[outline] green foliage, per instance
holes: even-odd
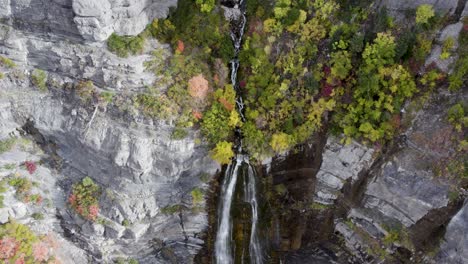
[[[171,139],[176,140],[180,140],[185,138],[188,134],[187,130],[183,128],[177,127],[173,130],[171,137]]]
[[[232,143],[230,142],[225,141],[221,141],[217,143],[215,148],[211,151],[211,157],[215,160],[221,164],[229,164],[234,156],[234,153],[232,149]]]
[[[18,223],[15,221],[10,221],[4,225],[0,225],[0,239],[12,239],[9,243],[13,243],[17,244],[17,248],[12,252],[12,256],[8,257],[9,262],[5,263],[14,263],[15,260],[22,259],[22,255],[25,262],[20,262],[30,264],[37,263],[34,258],[33,253],[33,244],[39,242],[39,238],[25,225]]]
[[[145,44],[145,40],[142,35],[134,36],[120,36],[114,33],[113,32],[107,41],[107,46],[110,51],[115,53],[121,57],[126,57],[130,54],[134,55],[142,53]]]
[[[11,59],[1,56],[0,57],[0,65],[5,67],[8,68],[12,68],[16,67],[16,65]]]
[[[99,187],[90,177],[86,177],[81,180],[83,181],[73,184],[71,193],[68,199],[68,202],[71,208],[75,210],[78,214],[84,218],[92,221],[96,221],[99,208],[99,197],[101,192]]]
[[[452,73],[449,77],[449,91],[457,91],[461,88],[468,78],[468,19],[464,19],[464,26],[460,34],[458,39],[459,45],[457,51],[459,55],[459,59],[457,61],[454,69]]]
[[[210,59],[210,57],[221,58],[226,64],[233,56],[233,50],[229,35],[229,25],[219,10],[213,10],[214,0],[182,0],[178,2],[177,9],[171,13],[166,20],[155,20],[150,26],[148,30],[152,35],[160,40],[176,45],[179,40],[184,42],[186,47],[184,54],[189,54],[192,49],[197,50],[199,54],[205,61]],[[203,12],[193,12],[200,9]]]
[[[15,188],[16,192],[18,196],[22,197],[26,195],[31,191],[32,187],[32,183],[29,179],[22,177],[12,177],[8,182],[9,185]]]
[[[119,264],[137,264],[139,263],[136,259],[130,258],[126,260],[124,257],[119,257],[114,260],[114,263]]]
[[[351,60],[351,55],[348,51],[344,50],[340,51],[338,51],[331,54],[331,58],[330,62],[332,66],[331,69],[331,73],[332,77],[337,78],[341,80],[345,79],[348,75],[353,66],[352,67]]]
[[[285,133],[275,133],[274,135],[273,133],[270,143],[270,145],[275,152],[280,153],[287,151],[289,149],[292,142],[292,140],[291,136]]]
[[[43,70],[39,69],[35,69],[32,73],[32,76],[31,74],[33,84],[41,91],[47,91],[47,84],[46,86],[47,79],[47,75]]]
[[[126,227],[130,226],[131,223],[130,222],[128,219],[124,219],[121,224],[122,224],[122,226]]]
[[[76,93],[79,97],[82,102],[88,102],[91,100],[92,100],[94,93],[95,95],[96,90],[92,81],[90,80],[81,80],[76,84],[75,89]]]
[[[101,93],[100,92],[100,97],[107,103],[109,104],[112,103],[114,95],[115,95],[114,93],[106,91],[105,91]]]
[[[5,180],[3,179],[4,180],[0,180],[0,208],[3,208],[4,206],[4,196],[2,195],[7,189],[5,185]]]
[[[463,128],[468,126],[468,116],[465,116],[465,113],[464,108],[462,104],[458,103],[451,107],[448,111],[448,121],[454,126],[457,131],[461,132]]]
[[[226,85],[224,89],[218,89],[215,94],[215,99],[217,99],[212,105],[210,109],[204,113],[201,124],[201,130],[205,137],[213,144],[230,139],[236,126],[240,125],[240,118],[235,108],[235,92],[232,85]]]
[[[193,205],[201,204],[202,203],[204,199],[204,195],[202,190],[199,188],[195,188],[191,191],[192,201]]]
[[[363,63],[359,70],[359,79],[357,87],[355,87],[353,95],[353,102],[345,107],[347,113],[343,116],[337,116],[345,134],[349,138],[358,138],[362,137],[373,142],[383,139],[389,138],[393,135],[394,129],[389,121],[394,114],[397,114],[405,99],[411,97],[416,90],[416,86],[410,73],[401,65],[394,64],[393,58],[395,55],[395,44],[394,39],[391,35],[383,33],[379,33],[373,43],[367,45],[362,55],[363,59]]]
[[[16,142],[16,138],[8,138],[6,139],[0,140],[0,154],[9,151],[13,147]]]
[[[43,213],[37,212],[35,213],[34,213],[31,215],[33,219],[38,220],[43,220],[44,218],[44,217]]]
[[[424,61],[427,55],[431,52],[432,48],[432,38],[429,36],[425,34],[420,34],[416,35],[416,44],[414,48],[413,47],[414,58],[419,61]]]
[[[467,56],[459,58],[456,64],[455,69],[453,72],[449,77],[449,90],[452,91],[457,91],[463,86],[464,82],[466,82],[468,74],[468,56]]]
[[[197,5],[199,6],[201,11],[206,13],[210,13],[213,9],[215,5],[215,0],[196,0]]]
[[[131,258],[130,260],[129,258],[128,264],[139,264],[139,262],[135,259]]]
[[[161,213],[171,215],[179,212],[182,210],[182,205],[178,204],[175,205],[167,206],[161,209]]]
[[[168,98],[164,95],[160,95],[158,96],[147,93],[148,94],[139,94],[134,98],[135,106],[141,109],[145,115],[155,118],[164,119],[175,116],[177,112],[173,105]]]
[[[427,4],[423,4],[419,6],[416,11],[416,23],[419,24],[427,24],[431,18],[435,17],[435,13],[432,5]]]
[[[446,59],[450,57],[451,53],[450,53],[453,48],[455,44],[455,42],[454,38],[450,36],[451,37],[447,37],[443,44],[442,49],[442,51],[440,57],[442,59]]]

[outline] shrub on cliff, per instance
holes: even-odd
[[[68,198],[68,202],[71,208],[81,216],[86,219],[92,221],[96,221],[99,210],[99,205],[98,201],[100,194],[100,188],[90,177],[86,177],[81,180],[83,181],[73,184],[71,193]]]
[[[465,116],[465,113],[464,108],[462,104],[458,103],[451,107],[448,111],[448,121],[454,126],[457,131],[461,132],[464,127],[468,126],[468,116]]]
[[[42,91],[46,91],[47,89],[46,83],[47,81],[47,75],[44,71],[39,69],[35,69],[32,73],[31,77],[32,79],[33,84],[40,90]]]
[[[221,164],[229,164],[234,156],[234,153],[232,149],[232,142],[222,141],[218,143],[217,143],[215,148],[211,151],[211,157],[215,160]]]
[[[213,9],[215,5],[215,0],[196,0],[197,5],[199,6],[201,11],[207,13],[211,12]]]
[[[144,39],[141,35],[135,36],[120,36],[114,33],[109,37],[107,43],[108,49],[112,52],[116,53],[119,57],[128,57],[129,53],[133,55],[141,53],[143,51],[144,43]]]
[[[0,66],[3,66],[8,68],[12,68],[16,67],[16,65],[11,59],[1,56],[0,57]]]
[[[6,138],[8,139],[0,140],[0,154],[4,152],[9,151],[14,145],[16,141],[16,138]]]
[[[435,17],[435,13],[432,5],[427,4],[423,4],[419,6],[416,11],[416,23],[419,24],[427,24],[431,18]]]
[[[33,233],[29,227],[12,220],[3,225],[0,225],[0,263],[26,263],[30,264],[35,263],[56,263],[57,260],[53,254],[53,250],[57,247],[57,245],[53,237],[50,235],[40,237]]]

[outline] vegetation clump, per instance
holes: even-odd
[[[0,154],[1,154],[8,151],[13,147],[16,142],[16,138],[11,137],[9,138],[5,138],[7,139],[0,140]]]
[[[116,53],[119,57],[126,57],[130,54],[134,55],[142,53],[144,46],[145,41],[144,37],[140,35],[138,36],[120,36],[114,33],[108,38],[107,43],[108,49],[112,52]]]
[[[47,80],[47,76],[46,72],[40,69],[35,69],[32,73],[31,77],[32,79],[33,84],[41,91],[43,91],[43,92],[47,90],[47,86],[46,84]]]
[[[465,111],[463,105],[459,103],[454,105],[448,110],[448,120],[455,128],[458,132],[461,132],[464,127],[468,127],[468,116],[465,115]]]
[[[416,23],[419,24],[427,24],[431,18],[435,17],[435,13],[432,5],[428,4],[423,4],[419,6],[416,11]]]
[[[11,59],[1,56],[0,57],[0,65],[1,65],[7,68],[12,68],[16,67],[16,65]]]
[[[460,33],[458,40],[459,43],[457,51],[459,56],[459,58],[456,63],[454,69],[452,73],[449,77],[449,90],[454,92],[459,90],[468,79],[468,21],[468,17],[463,20],[464,25]]]
[[[204,195],[202,190],[199,188],[195,188],[191,191],[192,201],[193,205],[197,205],[202,203],[204,199]]]
[[[29,264],[38,263],[59,263],[54,255],[54,250],[57,248],[57,244],[54,238],[50,235],[42,236],[38,236],[29,229],[28,227],[13,220],[11,220],[5,224],[0,225],[0,261],[3,263],[25,263]]]
[[[96,221],[99,210],[99,204],[100,188],[90,177],[86,177],[81,180],[83,181],[73,184],[71,193],[68,198],[68,202],[71,208],[83,218],[92,221]]]
[[[218,143],[217,143],[215,148],[212,150],[211,154],[212,158],[221,164],[229,164],[234,156],[234,153],[232,149],[232,142],[222,141]]]

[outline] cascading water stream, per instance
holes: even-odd
[[[233,240],[233,223],[231,214],[234,197],[241,166],[247,166],[247,175],[244,175],[243,189],[244,195],[244,201],[250,205],[251,209],[251,222],[249,248],[250,263],[255,264],[259,264],[263,263],[263,258],[261,245],[258,233],[258,220],[259,216],[258,209],[257,187],[255,177],[255,169],[250,165],[248,156],[242,153],[241,131],[237,128],[236,132],[238,139],[236,150],[236,157],[232,164],[227,167],[222,184],[218,217],[218,228],[215,245],[215,261],[219,264],[230,264],[235,262]],[[230,34],[234,44],[235,57],[231,60],[231,82],[237,94],[236,105],[242,121],[245,121],[244,112],[244,105],[243,101],[237,80],[237,74],[239,67],[238,55],[240,50],[246,22],[245,9],[244,0],[236,0],[233,8],[239,15],[231,22],[233,26]]]

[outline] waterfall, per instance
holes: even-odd
[[[248,156],[237,154],[236,159],[226,170],[223,180],[220,199],[218,229],[215,246],[215,253],[216,263],[221,264],[230,264],[234,262],[233,256],[232,235],[232,224],[231,211],[235,189],[239,176],[244,176],[243,188],[244,196],[244,201],[250,205],[251,209],[251,229],[249,243],[249,249],[250,263],[255,264],[259,264],[263,263],[263,256],[258,231],[258,220],[259,216],[258,209],[258,203],[256,177],[254,168],[248,163]],[[239,169],[242,165],[247,166],[247,175],[242,175]]]
[[[243,185],[244,201],[250,205],[251,211],[251,223],[249,245],[249,259],[251,264],[263,264],[263,258],[262,250],[258,232],[258,217],[259,219],[256,177],[254,168],[250,165],[248,156],[242,153],[241,129],[236,128],[238,142],[236,148],[236,158],[227,168],[222,182],[220,200],[218,211],[218,226],[215,244],[215,261],[219,264],[231,264],[237,262],[234,256],[233,233],[233,223],[231,215],[233,201],[235,196],[236,185],[238,181],[239,176],[243,176]],[[246,23],[245,8],[244,0],[234,0],[232,11],[237,12],[238,16],[231,21],[232,28],[231,32],[231,36],[234,46],[235,55],[231,62],[231,82],[237,94],[236,103],[237,109],[241,117],[242,121],[245,121],[244,112],[244,105],[237,79],[237,74],[239,67],[238,55],[240,50],[245,27]],[[247,166],[247,175],[239,173],[242,166]]]
[[[232,240],[232,223],[230,215],[232,202],[235,188],[238,176],[238,170],[241,164],[242,160],[242,156],[238,155],[235,162],[232,163],[226,170],[222,186],[221,194],[222,200],[220,208],[219,216],[220,222],[219,220],[218,230],[216,238],[215,251],[216,259],[216,263],[222,264],[220,263],[230,264],[233,262],[231,242]]]
[[[255,175],[255,171],[252,166],[248,163],[248,174],[247,183],[244,188],[245,198],[246,202],[250,203],[252,210],[252,223],[250,240],[249,249],[251,263],[259,264],[263,262],[262,259],[263,259],[260,241],[258,235],[258,227],[257,229],[258,221],[258,206],[256,188]]]

